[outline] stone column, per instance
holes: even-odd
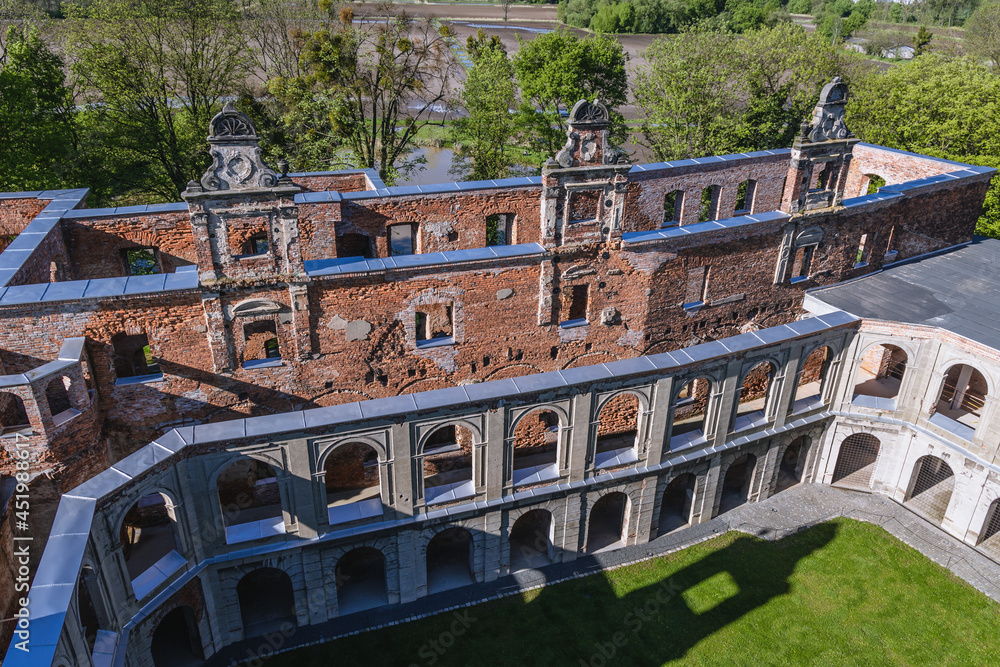
[[[233,368],[233,358],[226,330],[225,321],[219,293],[215,292],[203,292],[202,297],[202,303],[205,314],[206,334],[212,356],[214,372],[219,373],[230,372]]]
[[[289,301],[291,306],[292,324],[292,333],[295,349],[295,355],[298,360],[303,361],[309,358],[313,352],[310,321],[311,315],[308,288],[308,284],[289,284]]]

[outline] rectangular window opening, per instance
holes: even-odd
[[[411,255],[415,253],[414,238],[414,226],[411,224],[397,224],[389,227],[389,244],[390,256]]]
[[[802,247],[797,249],[793,265],[791,282],[796,283],[808,280],[811,264],[815,249],[814,245]]]
[[[281,359],[280,347],[277,335],[275,320],[262,320],[244,324],[244,361],[275,359]]]
[[[745,215],[752,213],[753,202],[756,185],[756,181],[749,179],[740,183],[738,187],[735,215]]]
[[[128,276],[150,275],[160,273],[157,255],[157,249],[150,247],[144,247],[142,248],[132,248],[123,250],[122,255]]]
[[[584,284],[582,285],[574,285],[568,288],[569,301],[566,321],[586,321],[587,315],[589,292],[589,285]]]
[[[126,378],[147,376],[161,374],[161,369],[153,355],[147,334],[143,333],[134,335],[119,334],[112,338],[112,347],[115,371],[118,378]]]
[[[708,266],[697,267],[689,270],[685,296],[684,308],[689,308],[703,305],[706,297],[708,273]]]
[[[421,306],[419,310],[415,312],[415,324],[416,340],[418,344],[423,341],[453,339],[453,324],[452,319],[453,309],[451,304],[440,303]]]
[[[514,214],[495,214],[487,217],[486,222],[486,246],[509,245],[512,241],[512,229]]]
[[[861,268],[868,265],[868,261],[870,252],[870,249],[867,244],[867,234],[862,234],[857,252],[856,254],[854,268]]]
[[[710,185],[702,190],[699,211],[699,222],[703,222],[718,219],[719,203],[721,188],[719,185]]]
[[[664,198],[664,210],[662,222],[662,226],[666,227],[676,225],[680,222],[682,210],[684,195],[683,191],[675,190],[666,194]]]

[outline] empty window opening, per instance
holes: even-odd
[[[786,490],[800,483],[804,471],[805,455],[807,450],[808,438],[801,435],[786,447],[780,460],[775,492],[776,493]]]
[[[982,530],[979,536],[978,543],[981,547],[995,555],[1000,554],[1000,537],[996,537],[1000,532],[1000,498],[993,501],[988,509]]]
[[[614,549],[624,545],[627,532],[627,517],[629,506],[629,500],[627,494],[620,492],[612,492],[601,497],[593,506],[589,514],[587,538],[585,552],[591,554],[604,550]]]
[[[372,246],[370,237],[364,234],[354,233],[346,233],[337,236],[336,242],[337,250],[337,256],[341,258],[358,257],[370,258],[373,257]]]
[[[562,323],[567,324],[585,323],[587,319],[589,292],[589,285],[585,284],[567,286],[563,291],[563,306],[566,316]]]
[[[415,313],[415,323],[416,341],[427,341],[435,339],[449,339],[453,337],[453,328],[452,317],[453,309],[451,304],[441,303],[420,306]]]
[[[721,190],[721,186],[717,185],[711,185],[702,190],[700,201],[698,221],[703,222],[718,219],[719,213],[719,205]]]
[[[897,397],[906,370],[907,356],[903,350],[893,345],[882,344],[871,347],[863,356],[857,372],[857,383],[854,389],[854,403],[860,395],[865,396],[893,399]]]
[[[27,435],[31,433],[31,424],[23,400],[17,395],[10,392],[0,392],[0,435],[8,435],[19,433]]]
[[[227,527],[227,543],[285,533],[281,497],[276,471],[267,463],[254,459],[246,458],[234,462],[224,469],[218,478],[217,489],[225,526]],[[254,537],[247,538],[241,531],[232,531],[232,527],[243,526],[256,523],[259,530]]]
[[[153,566],[165,556],[176,550],[175,514],[173,505],[163,493],[152,493],[141,498],[133,505],[125,516],[120,528],[120,542],[130,580],[134,581]],[[135,592],[140,598],[140,591]]]
[[[182,605],[167,613],[157,626],[152,638],[150,651],[154,667],[166,667],[170,665],[188,665],[201,664],[204,660],[202,644],[195,614],[190,606]]]
[[[752,212],[756,187],[756,180],[748,179],[739,184],[737,192],[737,199],[735,209],[735,215],[744,215]]]
[[[451,527],[440,532],[428,543],[426,552],[427,586],[428,593],[434,593],[475,583],[473,561],[474,556],[472,535],[468,530],[458,527]]]
[[[156,249],[151,247],[145,247],[143,248],[133,248],[122,250],[122,257],[125,267],[127,275],[131,276],[148,275],[160,273]]]
[[[679,476],[669,483],[663,493],[658,524],[658,536],[664,535],[673,531],[690,525],[696,481],[696,477],[690,472]]]
[[[685,307],[703,304],[705,302],[708,280],[708,266],[702,266],[688,270],[688,275],[685,294]]]
[[[381,551],[371,547],[360,547],[350,551],[339,560],[335,569],[335,576],[337,592],[337,601],[340,615],[377,607],[388,603],[386,584],[385,558]]]
[[[747,502],[749,497],[757,457],[751,454],[745,454],[732,462],[727,469],[722,486],[722,493],[720,501],[720,514],[727,512]]]
[[[595,453],[595,467],[609,467],[633,461],[637,443],[640,406],[638,397],[631,393],[621,393],[608,400],[601,408],[598,418],[597,438]]]
[[[681,448],[688,444],[699,441],[705,437],[704,429],[711,384],[707,378],[698,378],[684,382],[677,394],[674,403],[673,417],[670,448],[675,449]]]
[[[507,245],[513,243],[513,228],[514,214],[496,214],[488,216],[486,220],[486,246]]]
[[[862,189],[862,195],[869,195],[877,193],[880,188],[885,186],[886,182],[884,178],[875,174],[868,174],[864,177],[867,179]]]
[[[327,457],[324,467],[324,475],[329,518],[330,525],[381,515],[383,511],[380,492],[380,473],[378,455],[375,449],[365,443],[347,443],[338,446]]]
[[[580,190],[569,192],[568,219],[570,223],[590,221],[598,219],[603,191]]]
[[[555,412],[543,410],[535,410],[521,417],[515,426],[513,448],[513,483],[521,486],[551,482],[559,476],[557,458],[560,427],[559,419]]]
[[[293,585],[290,576],[280,569],[265,567],[253,571],[243,577],[237,585],[237,594],[243,629],[244,638],[257,637],[268,633],[285,632],[297,626]]]
[[[960,364],[950,368],[945,377],[935,410],[935,417],[944,417],[965,426],[974,431],[978,426],[988,392],[986,380],[980,372],[969,365]],[[968,435],[967,439],[971,438],[971,432],[963,431]]]
[[[278,340],[275,320],[260,320],[245,324],[243,328],[244,334],[244,346],[243,357],[244,361],[254,360],[275,359],[281,359],[280,345]]]
[[[416,249],[414,244],[415,236],[413,224],[397,224],[389,227],[389,251],[390,256],[410,255],[415,253]]]
[[[903,502],[939,525],[943,521],[954,489],[955,479],[951,467],[941,459],[935,456],[924,456],[919,458],[915,464],[911,481],[911,488]]]
[[[766,413],[768,405],[769,390],[776,370],[773,364],[766,362],[759,362],[746,375],[740,388],[736,416],[732,430],[737,431],[761,425],[767,421]]]
[[[153,356],[147,334],[126,335],[122,333],[115,335],[112,339],[113,358],[115,371],[118,378],[142,377],[160,374],[161,371]]]
[[[666,194],[664,198],[664,210],[662,222],[663,227],[677,225],[681,220],[684,195],[683,191],[679,190],[675,190]]]
[[[510,572],[543,567],[554,562],[552,531],[554,527],[550,511],[542,509],[535,509],[527,512],[519,517],[510,530],[509,537],[510,561]]]
[[[870,254],[870,247],[868,244],[868,234],[862,234],[855,258],[854,268],[861,268],[867,266]]]
[[[809,274],[816,248],[815,244],[802,247],[796,249],[792,267],[791,283],[801,282],[809,279]]]
[[[818,407],[822,402],[823,385],[831,355],[829,347],[823,346],[811,352],[803,362],[797,380],[793,406],[793,412]]]
[[[106,620],[102,622],[102,618],[107,619],[102,601],[99,584],[92,566],[84,565],[81,570],[77,586],[77,604],[82,632],[90,653],[93,653],[98,631],[110,629],[110,625]]]
[[[886,248],[886,252],[884,258],[884,263],[888,263],[894,261],[898,255],[898,251],[895,247],[896,241],[896,226],[892,226],[890,230]]]
[[[73,404],[69,391],[72,382],[68,376],[63,376],[52,379],[47,386],[45,393],[51,416],[55,426],[59,426],[80,413]]]
[[[266,233],[258,233],[249,238],[245,243],[242,250],[243,254],[248,256],[268,254],[270,247],[268,237]]]
[[[473,440],[472,433],[465,426],[445,425],[437,429],[428,436],[424,443],[422,461],[425,504],[429,504],[450,502],[475,495],[475,488],[473,482],[472,460]]]
[[[831,483],[851,488],[870,489],[872,475],[874,471],[880,449],[880,442],[878,438],[870,434],[864,433],[857,433],[848,437],[842,442],[838,455]]]

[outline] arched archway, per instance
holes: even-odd
[[[426,554],[427,584],[428,593],[434,593],[475,583],[473,572],[473,540],[470,531],[460,527],[451,527],[440,532],[428,542]]]
[[[856,433],[848,437],[842,442],[837,459],[831,483],[843,486],[866,489],[870,488],[872,477],[880,449],[880,440],[873,435],[865,433]]]
[[[981,372],[966,364],[957,364],[949,369],[945,376],[931,421],[970,441],[979,424],[988,391],[988,384]]]
[[[906,352],[896,346],[888,344],[879,344],[871,347],[863,356],[857,371],[857,381],[854,391],[854,397],[853,402],[858,403],[858,396],[866,396],[889,399],[895,399],[898,395],[902,380],[905,374],[908,358]]]
[[[0,435],[9,435],[14,433],[31,434],[31,424],[23,401],[20,396],[10,392],[0,392]]]
[[[766,414],[771,385],[776,370],[773,364],[766,361],[762,361],[753,366],[745,375],[739,391],[738,403],[733,422],[732,431],[738,431],[763,425],[768,422]]]
[[[285,533],[280,490],[275,469],[266,462],[245,457],[230,464],[219,474],[217,481],[218,495],[226,528],[226,539],[228,544],[243,542]]]
[[[204,657],[200,634],[194,612],[190,606],[182,605],[172,610],[163,617],[154,632],[151,643],[151,653],[154,667],[193,667],[204,664]]]
[[[723,482],[720,503],[720,513],[725,513],[747,502],[754,474],[756,462],[756,457],[751,454],[744,454],[731,463],[726,472]]]
[[[553,563],[552,531],[553,525],[551,513],[547,510],[541,509],[536,509],[527,512],[519,517],[510,529],[509,538],[510,560],[510,571],[513,572],[524,569],[537,568]]]
[[[387,604],[385,558],[380,550],[370,547],[360,547],[350,551],[339,559],[335,570],[339,613],[342,615]]]
[[[984,523],[978,539],[977,545],[995,556],[1000,556],[1000,497],[991,503],[988,509]]]
[[[265,633],[286,630],[297,627],[293,586],[289,575],[280,569],[269,567],[254,570],[243,577],[237,585],[237,594],[245,638],[259,636]]]
[[[909,490],[906,496],[904,503],[938,523],[942,523],[954,489],[955,479],[952,469],[946,462],[936,456],[928,455],[919,458],[915,464]]]
[[[671,481],[664,490],[662,498],[658,524],[657,537],[673,531],[690,525],[696,481],[696,477],[691,473],[684,473]]]
[[[119,532],[119,538],[128,573],[137,599],[141,599],[166,578],[162,573],[168,570],[172,572],[184,563],[184,558],[177,553],[176,519],[173,505],[164,494],[157,492],[141,497],[128,511],[122,521]]]
[[[808,449],[808,438],[804,436],[799,436],[788,445],[783,452],[780,460],[775,490],[776,493],[786,490],[800,483],[804,472],[805,457]]]
[[[597,437],[594,464],[595,468],[611,467],[635,461],[638,432],[638,422],[640,410],[639,397],[629,392],[624,392],[613,397],[601,407],[598,417]]]
[[[821,346],[810,353],[802,363],[798,376],[792,411],[794,413],[808,410],[818,407],[822,404],[823,387],[825,382],[828,366],[832,355],[829,347]]]
[[[513,448],[513,482],[515,486],[525,486],[553,480],[559,478],[558,461],[558,453],[560,426],[559,416],[553,411],[540,408],[523,415],[518,421],[514,429]]]
[[[423,445],[423,479],[425,504],[444,503],[475,496],[472,465],[473,435],[469,429],[455,424],[439,426],[428,436]]]
[[[673,408],[673,418],[670,445],[671,450],[680,449],[686,446],[703,440],[705,436],[706,413],[711,389],[711,381],[707,378],[702,377],[693,379],[683,383],[675,398]]]
[[[382,515],[383,509],[381,498],[380,469],[377,451],[371,446],[362,442],[352,442],[337,446],[324,460],[324,479],[328,511],[328,521],[330,525],[335,525]]]
[[[69,392],[70,378],[65,376],[54,377],[47,385],[45,392],[47,402],[54,426],[58,426],[68,421],[81,412],[73,406]]]
[[[622,492],[612,492],[601,497],[594,505],[590,511],[587,536],[586,553],[591,554],[606,549],[616,548],[624,545],[627,532],[627,518],[629,503],[628,496]]]

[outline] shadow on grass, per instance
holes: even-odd
[[[601,667],[605,665],[655,666],[684,657],[696,644],[792,589],[789,581],[799,562],[829,544],[837,536],[838,524],[825,523],[772,543],[731,533],[688,552],[544,588],[535,594],[484,604],[283,654],[263,662],[270,667],[304,667],[335,664],[398,665],[563,665]],[[572,563],[576,569],[585,569],[593,560],[587,556]],[[698,558],[715,544],[721,546]]]

